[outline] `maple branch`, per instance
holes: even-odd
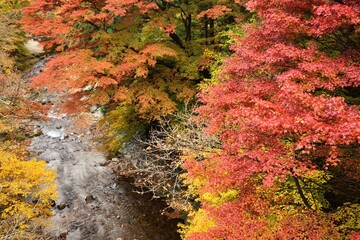
[[[189,13],[186,17],[185,21],[184,25],[185,23],[186,34],[185,41],[190,41],[191,39],[191,35],[192,19],[192,15],[190,14]]]
[[[158,8],[162,10],[163,11],[169,10],[168,9],[171,4],[172,5],[171,3],[166,1],[167,2],[162,1],[158,1],[156,0],[155,2]]]
[[[185,41],[189,41],[191,40],[191,36],[192,18],[192,14],[190,13],[186,13],[186,11],[180,5],[178,6],[174,6],[179,8],[181,12],[180,11],[182,21],[184,24],[184,25],[186,32]],[[184,2],[188,5],[190,3],[187,1]]]
[[[95,3],[92,1],[90,1],[88,0],[89,3],[93,5],[93,6],[98,12],[99,14],[101,11],[101,9],[97,7]]]
[[[100,30],[101,28],[99,26],[88,20],[84,22],[87,23],[96,28],[96,30]]]
[[[300,185],[299,181],[297,177],[293,176],[294,182],[295,180],[296,187],[298,192],[306,207],[312,210],[313,210],[311,206],[308,201],[308,200],[305,196]]]
[[[136,49],[135,48],[128,45],[124,45],[124,47],[129,49],[136,53],[140,53],[140,51]]]
[[[342,190],[338,188],[334,189],[336,188],[330,186],[326,186],[326,187],[318,183],[310,178],[301,178],[299,179],[303,182],[308,181],[315,185],[317,185],[321,190],[326,191],[333,192],[347,197],[348,198],[356,199],[356,195],[358,194],[353,194]],[[345,182],[345,184],[343,179],[342,182],[343,183],[346,185],[350,185],[354,184],[355,185],[357,183],[351,182],[353,181]]]
[[[171,33],[168,35],[172,38],[173,42],[177,44],[181,49],[185,49],[185,47],[182,42],[178,35],[175,33]]]
[[[170,69],[174,69],[175,67],[175,63],[173,62],[168,61],[160,59],[157,59],[157,60],[156,64],[159,65],[163,66]]]
[[[181,49],[185,49],[185,47],[182,42],[179,36],[175,33],[170,33],[169,35],[172,40],[172,42],[176,43]],[[155,2],[159,9],[163,10],[161,11],[166,11],[168,7],[168,6],[169,2],[168,4],[167,2],[165,6],[163,1],[155,1]]]

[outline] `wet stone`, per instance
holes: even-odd
[[[64,233],[59,234],[59,239],[66,239],[66,238],[68,234],[67,232],[62,232]]]
[[[43,133],[42,132],[41,128],[37,127],[33,130],[33,136],[39,136]]]
[[[56,205],[56,204],[55,200],[50,199],[52,200],[50,200],[50,205],[51,207],[55,207]]]
[[[55,129],[51,129],[51,130],[44,131],[44,134],[52,138],[60,138],[64,136],[64,133],[62,129],[60,130]]]
[[[88,205],[88,203],[92,203],[95,199],[92,195],[89,195],[85,197],[85,201]]]
[[[56,207],[60,210],[62,210],[66,208],[67,207],[69,207],[69,205],[65,203],[61,203]]]

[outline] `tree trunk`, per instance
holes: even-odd
[[[296,186],[298,192],[306,207],[312,210],[311,206],[308,201],[303,192],[299,182],[298,178],[294,176],[293,178],[295,182]]]
[[[189,13],[186,17],[185,24],[186,34],[185,41],[190,41],[192,36],[191,35],[192,15]]]
[[[209,36],[208,24],[208,20],[206,17],[204,27],[205,37],[206,38],[210,37]]]

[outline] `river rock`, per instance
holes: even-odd
[[[64,138],[64,130],[62,129],[50,129],[52,130],[45,131],[44,134],[52,138]]]
[[[97,110],[98,110],[99,106],[98,108],[98,105],[94,105],[90,107],[90,112],[93,113]]]
[[[44,105],[52,102],[51,101],[49,98],[45,98],[41,100],[41,104]]]
[[[66,208],[67,206],[68,208],[68,204],[64,203],[61,203],[56,207],[60,210],[62,210]]]
[[[83,88],[82,89],[83,92],[89,91],[93,89],[93,86],[90,84],[87,85]]]
[[[44,52],[43,48],[38,41],[37,41],[33,39],[29,39],[25,44],[25,48],[32,54],[40,54]]]
[[[38,156],[40,157],[38,158],[48,161],[53,161],[51,160],[61,159],[61,155],[62,156],[60,151],[48,148]]]
[[[85,201],[88,205],[88,203],[92,203],[95,199],[92,195],[89,195],[85,197]]]
[[[66,239],[66,238],[68,234],[68,232],[64,232],[60,234],[59,235],[59,239]]]
[[[55,207],[56,205],[56,204],[55,200],[51,199],[50,201],[50,205],[51,207]]]
[[[98,108],[97,110],[93,112],[93,116],[99,119],[103,118],[104,116],[103,112],[102,112],[101,108]]]
[[[42,131],[40,127],[35,127],[37,128],[34,128],[33,132],[33,136],[36,136],[34,137],[39,136],[42,134]]]

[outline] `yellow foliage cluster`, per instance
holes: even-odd
[[[46,169],[46,162],[33,159],[29,161],[25,161],[14,154],[7,152],[0,148],[0,234],[0,238],[11,237],[12,239],[21,238],[22,234],[26,234],[29,227],[34,221],[38,221],[51,215],[51,202],[56,199],[57,186],[55,182],[56,174],[50,169]]]
[[[179,231],[181,234],[183,239],[185,239],[193,233],[206,232],[210,228],[216,226],[216,221],[210,217],[207,213],[205,209],[201,208],[197,210],[191,207],[187,207],[185,210],[188,214],[187,224],[179,224],[180,229]],[[204,204],[209,204],[215,207],[221,206],[221,204],[234,200],[239,198],[239,191],[235,189],[229,189],[221,193],[216,194],[207,192],[199,196],[197,200]],[[205,180],[199,178],[195,178],[193,182],[189,187],[189,191],[195,193],[197,188],[202,185]]]
[[[12,131],[13,127],[8,123],[2,119],[0,119],[0,134],[6,133]]]
[[[19,9],[24,6],[29,2],[27,1],[18,1],[0,0],[0,74],[8,74],[13,71],[14,67],[17,66],[19,62],[16,62],[15,59],[22,55],[25,55],[27,51],[25,49],[24,45],[25,39],[25,34],[21,31],[17,21],[20,17]]]
[[[325,200],[324,194],[327,188],[322,188],[323,185],[324,187],[331,176],[320,170],[312,170],[305,176],[299,180],[299,184],[302,190],[305,197],[308,201],[312,209],[317,211],[321,209],[328,208],[330,204]],[[303,204],[303,200],[299,194],[295,183],[294,178],[290,178],[286,181],[279,182],[281,186],[277,191],[274,197],[277,202],[281,205],[281,202],[288,206],[282,206],[290,211],[294,208],[294,206]],[[284,201],[284,199],[289,199],[286,201],[290,201],[294,203],[294,205],[288,205],[288,202]]]
[[[222,203],[230,201],[238,198],[238,194],[239,194],[238,190],[234,189],[229,189],[227,190],[218,194],[208,193],[206,193],[201,196],[202,202],[207,202],[209,203],[217,206],[222,204]]]
[[[335,213],[335,220],[339,223],[339,230],[343,232],[348,232],[352,231],[356,232],[360,232],[360,204],[357,204],[345,203],[343,207],[342,207],[338,209],[340,210]]]
[[[183,224],[179,224],[180,229],[179,231],[183,239],[185,239],[190,235],[193,233],[205,232],[210,228],[214,226],[215,226],[215,222],[209,218],[208,214],[207,213],[204,209],[200,209],[196,211],[191,211],[188,216],[188,223],[187,225]]]

